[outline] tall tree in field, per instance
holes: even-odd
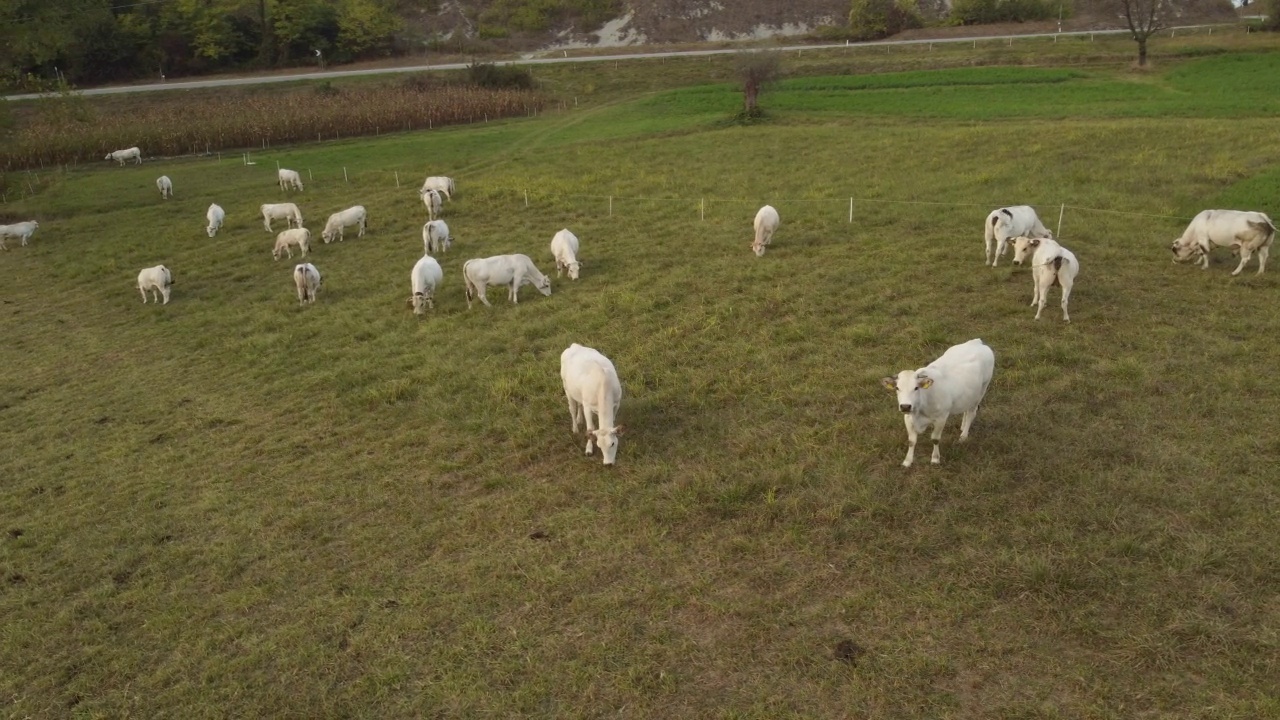
[[[776,54],[769,52],[749,52],[740,54],[736,65],[737,73],[742,83],[744,98],[743,115],[748,118],[760,116],[758,101],[760,90],[780,74],[781,66]]]
[[[1148,54],[1147,45],[1148,39],[1163,26],[1167,19],[1170,4],[1169,0],[1117,0],[1121,12],[1125,18],[1133,37],[1138,44],[1138,66],[1146,67]]]

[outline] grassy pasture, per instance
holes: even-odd
[[[1280,533],[1277,529],[1277,272],[1232,278],[1225,250],[1207,272],[1169,264],[1167,245],[1197,209],[1226,205],[1277,213],[1280,54],[1202,59],[1139,78],[1111,71],[971,69],[952,75],[790,80],[764,99],[775,121],[747,128],[723,124],[739,98],[727,85],[671,91],[529,119],[261,153],[256,167],[204,159],[72,173],[4,215],[42,221],[31,246],[1,253],[0,334],[0,702],[15,717],[793,717],[1252,718],[1280,716]],[[880,377],[920,365],[973,336],[996,349],[996,378],[966,446],[945,435],[942,466],[901,469],[906,432]],[[1023,201],[1036,205],[1052,228],[1064,203],[1063,239],[1083,263],[1067,326],[1052,303],[1035,323],[1028,270],[982,267],[980,224],[990,208]],[[314,176],[297,201],[316,235],[328,213],[358,202],[370,208],[372,234],[314,250],[326,284],[315,307],[297,308],[287,262],[274,262],[255,207],[279,199],[275,161]],[[576,340],[612,357],[624,382],[620,465],[607,472],[570,433],[558,373],[558,353]],[[459,269],[464,258],[523,251],[551,270],[548,242],[565,225],[582,237],[583,279],[466,311]],[[425,216],[413,189],[426,173],[456,176],[461,195],[445,212],[455,238],[436,315],[420,322],[403,306]],[[170,306],[142,306],[132,284],[139,268],[163,262],[176,274]],[[766,201],[780,208],[783,225],[763,260],[749,252],[751,215]],[[206,239],[202,212],[214,200],[229,211],[223,234]],[[163,172],[175,180],[176,199],[161,202],[152,181]]]

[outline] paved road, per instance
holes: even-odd
[[[74,91],[78,94],[87,96],[170,90],[192,89],[329,79],[384,74],[421,72],[431,70],[454,70],[467,68],[467,63],[446,64],[330,71],[316,71],[282,75],[269,75],[238,78],[199,80],[97,88]],[[1107,35],[1129,33],[1126,29],[1106,30],[946,38],[940,39],[894,40],[855,43],[812,45],[796,45],[761,49],[783,52],[859,47],[986,42],[992,41],[1063,36]],[[675,57],[691,57],[739,53],[742,49],[722,49],[655,52],[591,56],[529,58],[494,62],[498,65],[536,65],[562,63],[598,62]],[[52,95],[35,93],[3,96],[8,100],[23,100]],[[1173,32],[1221,25],[1190,25],[1171,28]]]

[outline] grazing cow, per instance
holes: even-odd
[[[434,310],[434,293],[441,283],[444,274],[440,265],[431,255],[425,255],[416,262],[411,272],[411,295],[408,302],[415,315],[424,315],[426,307]]]
[[[116,160],[120,166],[124,166],[127,160],[134,160],[135,164],[141,164],[142,160],[140,148],[136,147],[114,151],[106,155],[105,160]]]
[[[297,205],[293,203],[277,203],[273,204],[264,204],[259,207],[262,214],[266,231],[272,232],[271,220],[276,219],[286,219],[288,227],[294,227],[301,228],[303,224],[303,218]]]
[[[291,188],[298,191],[303,191],[303,185],[299,173],[296,171],[282,168],[278,170],[278,181],[282,191],[286,191]]]
[[[541,273],[528,256],[521,254],[510,254],[466,261],[463,270],[467,301],[470,310],[473,297],[478,297],[483,304],[490,306],[485,293],[487,286],[507,286],[509,290],[509,300],[513,303],[518,303],[518,289],[525,284],[533,284],[545,297],[551,294],[551,280]]]
[[[762,257],[765,253],[766,248],[771,242],[772,236],[779,226],[780,218],[776,209],[769,205],[765,205],[757,212],[753,224],[755,235],[751,248],[758,257]]]
[[[436,176],[426,178],[420,192],[421,193],[433,189],[441,193],[445,198],[451,202],[452,195],[456,193],[456,189],[453,179],[449,177]]]
[[[433,188],[419,192],[428,212],[429,220],[433,220],[442,214],[442,206],[441,193]]]
[[[312,263],[304,263],[296,265],[293,273],[299,304],[316,302],[316,295],[321,285],[321,276],[317,268]]]
[[[1254,253],[1258,255],[1258,275],[1263,273],[1276,230],[1275,225],[1267,215],[1257,212],[1226,210],[1204,210],[1195,217],[1178,240],[1173,241],[1171,248],[1176,263],[1196,259],[1204,270],[1209,267],[1209,253],[1214,245],[1230,247],[1241,256],[1240,263],[1231,275],[1238,275],[1244,268]]]
[[[301,256],[304,257],[308,254],[311,235],[308,229],[302,228],[284,230],[278,234],[272,251],[273,259],[278,260],[280,251],[286,252],[289,259],[292,259],[291,246],[296,245],[301,248]]]
[[[145,305],[148,300],[148,291],[151,291],[154,301],[159,302],[161,295],[163,299],[163,304],[167,304],[170,299],[171,286],[173,285],[172,275],[169,269],[162,264],[141,270],[137,279],[137,286],[142,296],[142,300]]]
[[[621,385],[614,365],[606,356],[591,348],[574,343],[561,354],[561,375],[571,417],[573,433],[578,433],[579,420],[584,420],[587,434],[586,455],[593,455],[593,445],[598,445],[602,453],[604,466],[612,466],[615,462],[618,446],[618,438],[623,432],[623,427],[615,424],[616,415],[622,395]],[[593,424],[593,413],[597,420]]]
[[[0,250],[7,249],[4,241],[6,237],[15,237],[20,239],[20,246],[26,246],[29,239],[38,228],[38,222],[34,221],[25,221],[19,223],[7,225],[0,225]]]
[[[432,254],[446,252],[451,246],[453,239],[447,224],[442,220],[433,220],[423,225],[422,232],[425,253]]]
[[[1053,238],[1052,232],[1045,228],[1032,207],[1024,205],[1006,207],[992,211],[987,217],[984,226],[984,237],[987,263],[995,267],[1000,256],[1005,253],[1009,240],[1018,236],[1034,238]]]
[[[173,197],[173,187],[171,179],[166,175],[162,175],[156,180],[156,184],[161,193],[163,199],[168,199]]]
[[[903,415],[910,445],[902,465],[907,468],[912,465],[918,434],[933,426],[932,440],[934,444],[931,463],[940,464],[939,444],[946,421],[951,414],[963,413],[960,441],[965,441],[993,375],[995,359],[993,351],[978,338],[952,347],[939,358],[924,368],[901,371],[896,378],[884,377],[881,383],[891,391],[896,391],[899,408]]]
[[[579,247],[579,240],[569,229],[563,229],[554,235],[550,247],[556,261],[557,277],[561,276],[563,270],[567,270],[571,279],[575,280],[579,278],[581,263],[577,258]]]
[[[206,230],[209,237],[214,237],[223,224],[225,219],[225,211],[218,204],[211,204],[208,209],[206,215],[208,223]]]
[[[336,237],[339,241],[343,241],[344,227],[349,226],[358,226],[358,237],[363,237],[367,224],[367,212],[363,206],[357,205],[330,216],[321,235],[324,243],[328,244]]]
[[[1033,279],[1033,297],[1030,305],[1037,306],[1036,320],[1040,319],[1042,311],[1046,303],[1048,290],[1057,283],[1061,288],[1061,305],[1065,322],[1070,322],[1068,311],[1068,302],[1079,267],[1079,263],[1073,253],[1052,239],[1046,238],[1029,238],[1020,236],[1013,239],[1014,254],[1013,263],[1020,266],[1030,257]]]

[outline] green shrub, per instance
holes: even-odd
[[[1071,4],[1060,5],[1054,0],[954,0],[948,22],[953,25],[972,25],[1005,22],[1020,22],[1052,19],[1057,18],[1061,7],[1064,17],[1070,15]]]
[[[923,23],[918,10],[913,0],[853,0],[849,18],[851,38],[859,40],[872,40],[891,36],[908,29],[922,27]]]
[[[508,65],[496,65],[492,63],[480,63],[474,62],[468,65],[467,72],[469,83],[478,87],[494,89],[506,88],[511,89],[531,89],[536,85],[530,71],[523,67]]]

